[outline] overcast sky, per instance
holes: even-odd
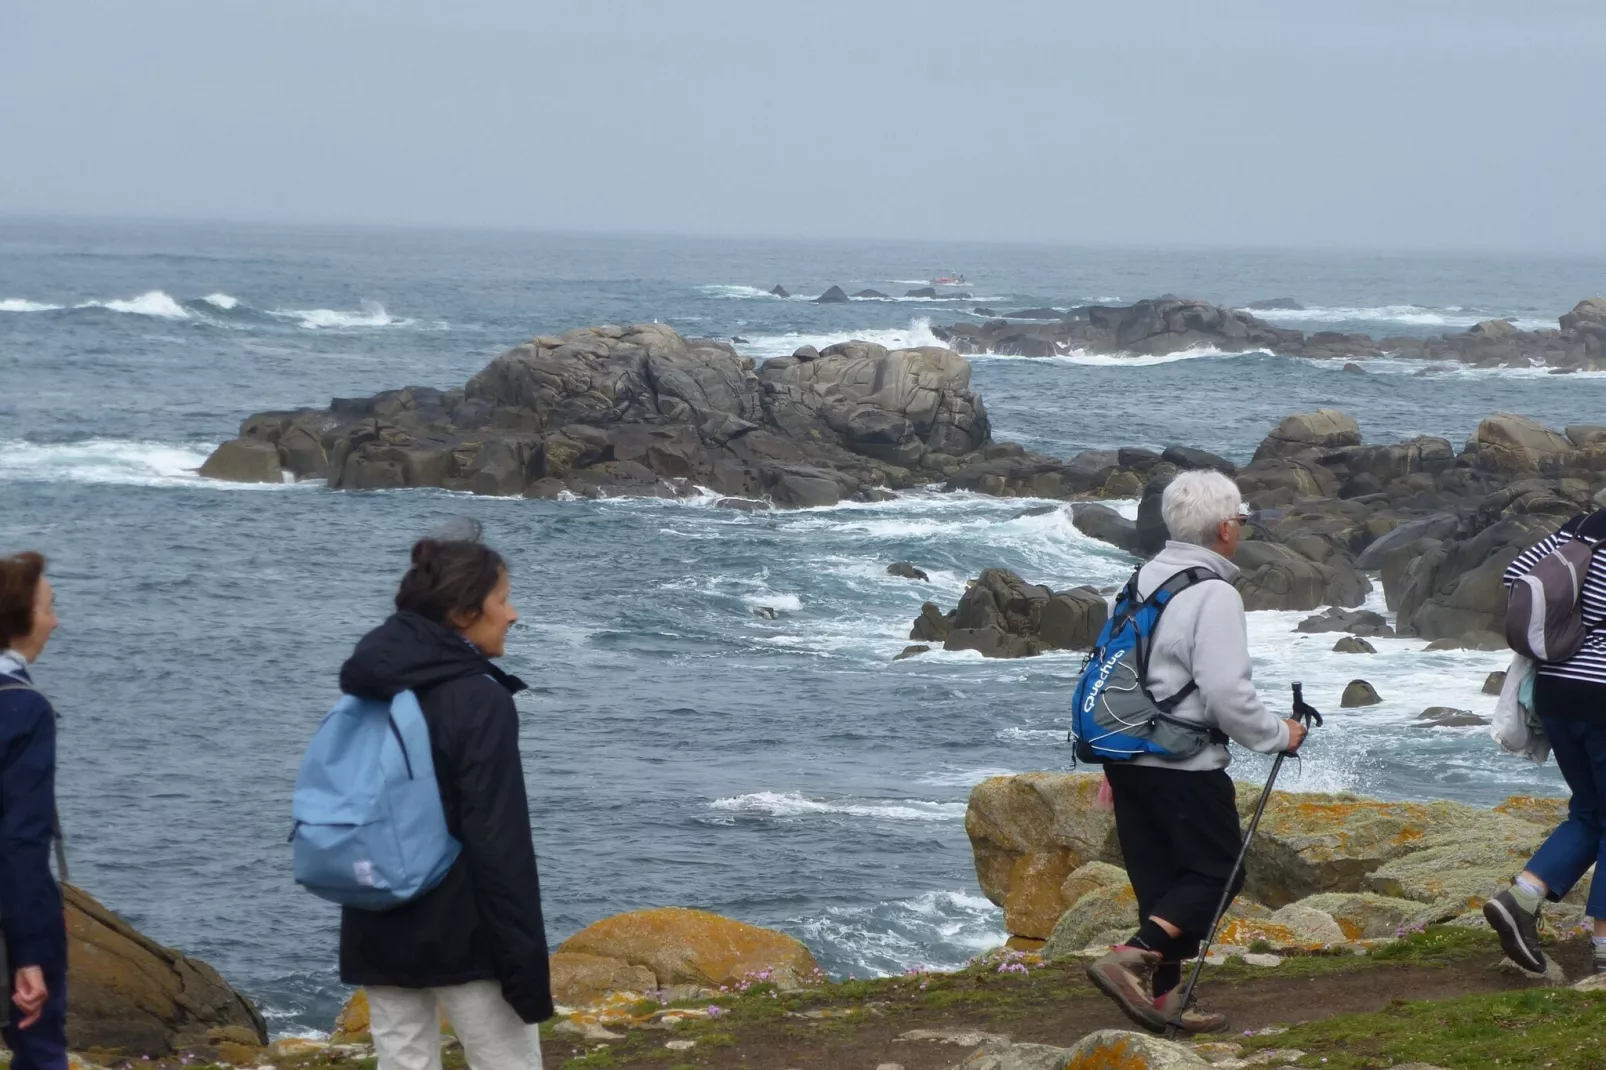
[[[964,239],[1169,245],[1275,245],[1606,251],[1606,3],[1601,0],[1102,0],[953,0],[780,3],[773,0],[3,0],[0,4],[0,215],[56,214],[349,223],[400,223],[697,234]]]

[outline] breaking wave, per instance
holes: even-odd
[[[906,328],[878,329],[850,332],[815,333],[795,332],[778,335],[751,335],[746,342],[738,344],[737,348],[745,354],[761,358],[789,355],[802,346],[809,345],[821,350],[830,345],[855,340],[873,342],[891,349],[902,349],[928,346],[947,347],[945,343],[932,332],[930,318],[919,317],[912,320]]]
[[[196,486],[228,490],[274,488],[273,484],[232,483],[202,478],[197,473],[214,446],[111,439],[88,439],[71,443],[42,444],[25,441],[0,441],[0,483],[72,483],[155,487]]]
[[[1372,307],[1312,307],[1296,310],[1245,310],[1268,322],[1292,324],[1358,322],[1387,324],[1392,323],[1413,327],[1467,328],[1485,320],[1504,318],[1525,329],[1553,328],[1556,324],[1554,319],[1534,319],[1463,306],[1437,307],[1404,304]]]
[[[379,301],[364,300],[358,310],[339,310],[326,308],[270,310],[269,314],[276,317],[298,320],[299,326],[308,329],[334,329],[400,327],[411,326],[414,320],[391,316]]]
[[[759,814],[774,817],[795,817],[815,815],[837,815],[899,821],[951,821],[964,819],[967,804],[963,802],[935,802],[912,799],[878,800],[816,799],[797,792],[780,793],[765,791],[714,800],[709,805],[711,809],[729,812]]]
[[[152,290],[131,298],[88,302],[75,307],[84,308],[103,308],[110,311],[167,319],[181,320],[191,318],[191,313],[166,292],[159,290]]]

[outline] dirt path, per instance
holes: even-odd
[[[606,1067],[612,1070],[671,1070],[694,1067],[720,1070],[871,1070],[883,1063],[898,1063],[907,1070],[948,1070],[977,1044],[899,1039],[914,1030],[1003,1034],[1013,1040],[1066,1046],[1100,1028],[1132,1028],[1126,1019],[1084,979],[1079,966],[1053,967],[1032,978],[982,977],[972,990],[939,993],[944,999],[929,998],[913,985],[858,1004],[859,1012],[847,1017],[807,1017],[779,1012],[758,1021],[731,1022],[729,1030],[709,1034],[685,1051],[666,1050],[667,1032],[636,1031],[628,1041],[605,1049],[560,1039],[547,1045],[548,1067],[559,1068],[581,1055],[576,1068]],[[1266,969],[1237,966],[1207,973],[1200,992],[1202,1006],[1228,1014],[1234,1032],[1381,1010],[1394,1001],[1430,1001],[1537,986],[1538,981],[1498,970],[1499,953],[1484,950],[1449,963],[1380,962],[1306,973],[1288,965]],[[1571,977],[1587,971],[1588,946],[1575,942],[1551,949]]]

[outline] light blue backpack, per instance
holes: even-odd
[[[403,905],[439,885],[460,853],[460,844],[448,831],[437,782],[426,721],[415,694],[404,690],[389,703],[346,695],[330,710],[310,742],[299,771],[292,802],[294,879],[314,894],[343,906],[380,911]]]

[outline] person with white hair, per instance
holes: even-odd
[[[1177,475],[1162,494],[1162,515],[1170,537],[1164,548],[1137,572],[1136,593],[1141,600],[1193,569],[1192,580],[1171,597],[1151,634],[1145,683],[1155,698],[1176,700],[1169,716],[1209,732],[1209,743],[1182,760],[1151,754],[1105,763],[1121,849],[1136,897],[1140,925],[1133,937],[1088,967],[1090,978],[1138,1024],[1159,1032],[1173,1019],[1189,1032],[1216,1032],[1227,1028],[1226,1017],[1180,1006],[1181,962],[1197,956],[1233,875],[1243,840],[1232,781],[1227,774],[1229,740],[1261,753],[1294,752],[1302,743],[1306,729],[1296,720],[1278,718],[1262,703],[1253,685],[1244,604],[1232,582],[1239,570],[1231,563],[1247,520],[1236,483],[1217,471],[1191,471]],[[1233,896],[1244,882],[1240,871]]]

